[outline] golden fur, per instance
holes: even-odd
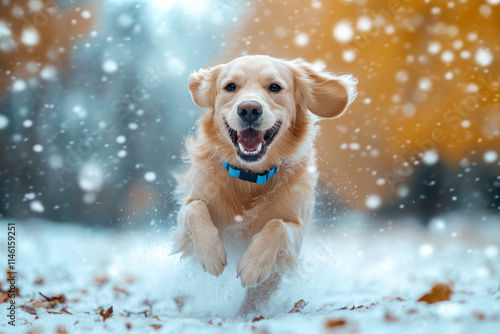
[[[191,166],[183,176],[183,203],[179,213],[173,253],[181,252],[185,255],[195,254],[204,269],[215,276],[221,274],[227,264],[225,244],[232,242],[244,245],[246,250],[238,263],[237,272],[243,286],[257,286],[250,289],[242,309],[243,313],[254,311],[260,302],[264,302],[278,285],[280,276],[293,269],[296,264],[305,228],[310,220],[314,204],[314,191],[316,184],[314,139],[317,119],[339,117],[356,97],[356,80],[351,76],[338,77],[317,71],[309,64],[301,60],[287,61],[265,56],[245,56],[228,63],[194,73],[189,77],[189,88],[195,103],[208,111],[200,117],[195,137],[189,138],[186,144]],[[236,108],[242,100],[255,100],[263,105],[262,124],[269,128],[279,121],[282,127],[260,161],[248,163],[239,158],[226,126],[236,129]],[[264,185],[250,183],[231,177],[222,165],[223,161],[243,169],[255,172],[263,172],[277,166],[277,173]],[[229,82],[234,82],[239,90],[229,93],[223,89]],[[278,93],[270,92],[267,88],[273,83],[278,83],[283,89]]]

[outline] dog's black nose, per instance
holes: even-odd
[[[237,110],[238,114],[243,120],[249,124],[252,124],[259,119],[262,115],[263,109],[261,104],[255,101],[244,101],[238,106]]]

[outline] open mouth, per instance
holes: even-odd
[[[267,148],[272,142],[279,130],[281,125],[278,121],[270,129],[263,131],[250,127],[241,131],[234,130],[226,123],[229,133],[229,135],[238,152],[238,156],[244,160],[250,162],[254,162],[260,160],[265,155]]]

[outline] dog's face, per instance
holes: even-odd
[[[231,163],[237,162],[249,169],[263,169],[267,166],[275,165],[281,160],[293,156],[309,133],[313,120],[308,111],[322,118],[333,118],[342,114],[355,97],[356,93],[355,87],[356,81],[352,76],[335,77],[315,71],[310,65],[301,60],[287,61],[265,56],[244,56],[226,64],[192,74],[189,79],[189,86],[194,102],[201,107],[210,109],[210,113],[203,125],[209,128],[205,130],[214,147],[218,147],[223,154],[225,160]]]

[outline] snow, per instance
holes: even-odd
[[[420,89],[426,91],[430,90],[432,87],[432,81],[428,78],[421,78],[418,84]]]
[[[351,50],[344,50],[342,56],[343,60],[348,63],[349,63],[355,60],[356,56],[356,55],[355,51]]]
[[[439,155],[437,151],[433,150],[429,150],[429,151],[424,152],[422,159],[424,163],[425,164],[430,166],[436,164],[439,160]]]
[[[493,151],[486,151],[484,155],[484,161],[487,163],[492,163],[496,161],[498,157],[497,152]]]
[[[308,34],[304,33],[300,33],[296,35],[295,40],[295,44],[300,47],[304,47],[308,45],[309,43],[309,38]]]
[[[43,151],[43,146],[39,144],[36,144],[33,146],[33,150],[38,153],[39,153]]]
[[[12,91],[15,92],[19,92],[23,91],[26,87],[26,83],[24,80],[20,79],[17,79],[13,82],[12,87]]]
[[[353,39],[354,35],[354,31],[350,22],[346,20],[345,20],[338,22],[335,26],[333,30],[333,35],[336,40],[340,42],[345,43],[349,42]]]
[[[129,15],[125,13],[122,13],[118,18],[118,23],[123,27],[127,27],[131,26],[134,21],[132,17]]]
[[[41,78],[45,79],[46,80],[53,80],[55,79],[57,75],[57,71],[55,67],[50,65],[48,65],[44,67],[40,73]]]
[[[372,210],[379,208],[382,203],[380,196],[379,196],[375,194],[368,196],[366,200],[366,207]]]
[[[372,24],[371,20],[368,16],[362,15],[364,16],[359,17],[356,24],[358,30],[363,31],[368,31],[372,28]]]
[[[81,14],[82,18],[87,19],[89,19],[92,15],[90,11],[86,10],[83,10]]]
[[[206,274],[192,258],[182,261],[178,255],[168,256],[172,244],[168,231],[150,223],[134,230],[113,230],[39,221],[17,222],[18,240],[18,287],[22,296],[16,299],[16,305],[29,304],[30,300],[42,300],[39,291],[48,297],[63,293],[68,300],[67,310],[73,314],[48,314],[44,308],[37,308],[38,318],[18,308],[17,319],[20,329],[40,328],[51,334],[59,326],[73,333],[153,333],[325,333],[326,319],[344,319],[346,332],[369,333],[464,333],[471,332],[494,333],[500,324],[498,241],[500,237],[500,222],[498,217],[485,215],[471,216],[459,212],[440,218],[447,223],[443,229],[433,232],[409,221],[380,222],[359,214],[348,215],[329,228],[318,222],[310,228],[305,238],[301,255],[301,263],[295,276],[284,278],[278,291],[259,314],[242,317],[236,315],[245,292],[235,274],[236,259],[229,258],[228,266],[219,278]],[[450,300],[429,305],[416,301],[438,282],[452,284],[453,293]],[[97,311],[99,307],[106,309],[112,306],[115,314],[103,323]],[[300,298],[308,302],[301,313],[287,313]],[[173,299],[182,297],[185,304],[181,311]],[[266,319],[251,323],[251,319],[260,314]],[[44,278],[43,285],[32,284],[40,277]],[[1,307],[0,317],[5,318],[6,309]],[[153,325],[163,325],[157,332],[152,329]],[[132,324],[130,330],[125,329],[126,323]],[[104,283],[95,283],[99,276]],[[395,320],[386,320],[389,313]],[[144,310],[152,310],[144,317]]]
[[[25,128],[29,128],[33,125],[33,121],[29,119],[23,121],[23,125]]]
[[[409,78],[408,72],[401,70],[396,73],[396,80],[399,82],[406,82]]]
[[[493,56],[490,50],[481,48],[476,51],[475,56],[475,60],[478,65],[483,66],[483,67],[488,66],[492,63],[493,59]]]
[[[120,135],[116,137],[116,141],[118,144],[122,144],[126,142],[126,137],[122,135]]]
[[[31,13],[32,12],[37,12],[43,9],[43,4],[41,0],[31,0],[29,1],[28,2],[28,7]]]
[[[9,119],[5,116],[1,114],[0,115],[0,130],[4,129],[8,126],[9,122]]]
[[[30,204],[30,208],[32,211],[41,213],[45,211],[45,209],[42,203],[38,200],[33,200]]]
[[[103,184],[104,180],[104,176],[102,171],[100,167],[97,163],[89,162],[84,164],[80,170],[78,177],[78,182],[81,189],[88,192],[95,192],[100,190]]]
[[[453,52],[449,50],[445,50],[441,55],[441,60],[446,63],[451,63],[454,59],[454,54]]]
[[[23,30],[21,36],[21,42],[27,46],[34,46],[38,44],[40,39],[39,33],[38,32],[35,28],[31,27],[30,27]]]
[[[148,182],[153,182],[155,181],[157,176],[155,175],[157,174],[151,171],[144,173],[144,179]]]
[[[107,60],[103,63],[102,67],[104,71],[105,72],[110,74],[115,72],[116,71],[118,67],[117,63],[113,60]]]

